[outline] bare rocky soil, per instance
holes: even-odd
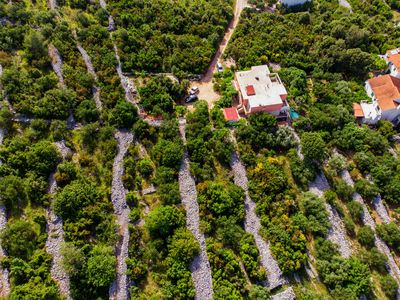
[[[114,160],[113,169],[113,174],[111,194],[111,200],[114,207],[114,212],[119,230],[120,239],[116,246],[117,266],[117,278],[110,288],[109,295],[110,293],[110,299],[121,300],[127,300],[129,295],[128,292],[128,288],[130,284],[127,275],[127,267],[126,260],[128,257],[129,233],[129,216],[130,210],[126,202],[126,190],[123,185],[122,178],[124,171],[123,161],[130,145],[133,141],[133,135],[127,131],[118,131],[115,135],[118,142],[118,153]]]
[[[64,80],[62,68],[62,59],[57,48],[52,44],[49,44],[48,47],[48,53],[51,59],[51,64],[53,68],[53,69],[57,76],[59,80],[60,85],[62,88],[66,88],[66,86],[64,82]]]
[[[269,246],[269,242],[267,242],[260,236],[259,231],[261,227],[260,220],[255,210],[256,209],[256,205],[249,196],[248,187],[248,181],[245,167],[244,166],[239,157],[237,152],[233,152],[230,164],[234,175],[234,180],[235,184],[242,188],[245,193],[245,209],[246,213],[245,222],[245,231],[253,235],[260,254],[262,267],[267,271],[267,277],[268,281],[267,284],[270,289],[273,289],[286,283],[288,281],[283,277],[282,272],[277,262],[272,255]],[[232,137],[233,141],[235,142],[233,135]]]
[[[194,299],[201,300],[208,300],[213,299],[212,277],[211,270],[207,255],[205,237],[200,228],[199,209],[197,201],[197,194],[195,182],[190,173],[189,166],[189,156],[186,150],[179,173],[179,184],[181,199],[186,211],[187,217],[186,221],[187,227],[193,234],[200,245],[200,253],[192,262],[190,267],[196,295]],[[185,122],[181,120],[179,126],[180,132],[183,140],[186,144],[185,131]]]
[[[49,192],[51,196],[50,201],[50,206],[46,210],[47,230],[48,236],[46,242],[46,251],[52,256],[51,275],[53,279],[57,284],[62,295],[67,299],[72,299],[70,292],[70,280],[62,264],[62,259],[61,248],[64,243],[64,233],[62,220],[58,215],[57,217],[51,207],[52,200],[56,192],[57,186],[53,172],[49,179]],[[56,145],[64,160],[70,151],[70,149],[62,142],[57,142]]]

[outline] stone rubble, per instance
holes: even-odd
[[[350,244],[346,236],[346,231],[343,223],[336,209],[328,203],[324,204],[329,215],[328,216],[330,224],[331,225],[328,231],[328,239],[339,246],[339,251],[344,258],[350,257],[352,253]],[[312,193],[319,197],[323,197],[324,192],[329,188],[329,184],[324,174],[320,172],[317,176],[315,180],[310,184],[309,189]]]
[[[51,195],[50,200],[50,204],[46,211],[46,218],[47,222],[46,229],[48,235],[45,246],[48,253],[52,256],[51,273],[52,278],[57,284],[61,293],[66,299],[71,300],[72,298],[70,294],[70,280],[68,275],[62,265],[62,259],[61,248],[64,243],[64,232],[62,219],[58,216],[56,216],[52,208],[52,201],[57,189],[57,184],[54,177],[54,172],[49,179],[49,187],[48,191]],[[70,152],[70,150],[63,141],[54,143],[58,149],[62,156],[63,161]]]
[[[275,295],[272,296],[272,300],[292,300],[296,299],[296,296],[292,287],[289,287],[284,291]]]
[[[9,273],[8,269],[0,266],[0,297],[4,298],[8,298],[9,292],[10,292]],[[6,209],[4,204],[0,203],[0,232],[4,230],[6,228],[7,222],[7,218]],[[0,145],[4,144],[3,143],[4,137],[4,131],[1,127],[0,130]],[[4,257],[6,256],[6,252],[5,252],[0,243],[0,258]],[[0,77],[2,76],[3,70],[1,63],[0,66]],[[2,92],[2,88],[0,85],[0,92]],[[1,162],[0,160],[0,164],[1,166]]]
[[[386,266],[390,274],[400,286],[400,270],[395,261],[388,246],[386,244],[376,233],[375,235],[375,244],[379,251],[387,256],[388,260]],[[356,191],[353,195],[353,199],[362,205],[363,209],[363,213],[362,220],[364,224],[371,227],[375,232],[376,225],[364,201],[360,195]],[[350,175],[350,173],[346,170],[344,170],[341,175],[342,179],[350,186],[354,187],[354,182]],[[400,287],[397,292],[398,298],[399,300],[400,291]]]
[[[187,217],[186,221],[187,227],[193,234],[200,245],[200,254],[196,257],[195,257],[190,266],[191,271],[196,294],[195,299],[200,300],[206,300],[213,299],[213,293],[211,269],[208,259],[206,248],[205,235],[201,232],[200,228],[199,207],[197,201],[197,194],[195,182],[190,173],[189,166],[189,156],[187,151],[185,151],[181,166],[179,173],[179,186],[181,199],[186,211]],[[179,129],[183,140],[186,144],[185,131],[185,122],[181,119],[179,123]]]
[[[130,284],[127,274],[127,267],[126,260],[128,257],[129,233],[129,217],[130,209],[126,202],[126,189],[124,188],[122,179],[124,172],[124,164],[123,166],[124,158],[130,145],[133,141],[133,135],[129,132],[120,130],[114,135],[118,142],[118,152],[113,164],[113,175],[111,193],[111,200],[114,208],[114,212],[119,229],[120,239],[117,243],[116,249],[117,263],[117,276],[116,280],[111,286],[109,291],[110,299],[115,300],[127,300],[129,297],[128,289]]]
[[[94,68],[90,57],[86,51],[81,45],[78,41],[77,42],[77,47],[84,61],[87,68],[88,73],[92,76],[97,83],[98,78]],[[100,99],[100,87],[95,84],[94,84],[92,88],[93,98],[94,98],[97,110],[100,111],[102,110],[102,103]],[[77,40],[75,32],[74,33],[75,39]]]
[[[50,9],[55,10],[57,7],[57,1],[55,0],[48,0],[48,5]]]
[[[121,82],[121,84],[125,92],[125,96],[127,101],[135,105],[139,111],[137,104],[134,99],[135,99],[135,89],[132,82],[123,74],[122,69],[120,58],[119,56],[117,47],[113,40],[113,44],[116,60],[117,60],[117,64],[116,69]]]
[[[230,165],[234,175],[234,180],[235,184],[243,189],[245,193],[245,209],[246,213],[245,220],[245,231],[253,235],[260,254],[261,262],[262,267],[267,271],[267,285],[271,290],[288,282],[283,276],[282,272],[277,262],[271,252],[269,242],[267,242],[260,236],[259,231],[261,227],[260,220],[256,212],[256,205],[249,196],[248,187],[248,181],[245,167],[244,166],[239,157],[237,152],[233,152]],[[232,134],[232,139],[234,143],[236,142]]]
[[[62,68],[62,59],[60,54],[58,50],[53,44],[49,44],[48,47],[48,53],[51,59],[51,64],[53,69],[57,76],[59,80],[60,85],[62,88],[66,88],[66,86],[64,82],[64,80]]]
[[[376,211],[382,222],[386,224],[391,223],[391,219],[389,214],[387,210],[382,201],[381,195],[379,194],[373,199],[372,204],[373,206]]]

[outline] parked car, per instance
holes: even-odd
[[[197,100],[198,100],[198,96],[194,94],[195,95],[188,95],[190,96],[186,97],[185,102],[188,103],[193,102]]]
[[[218,72],[222,72],[223,71],[223,67],[221,63],[217,63],[217,70]]]
[[[195,95],[199,93],[199,88],[195,86],[191,88],[189,92],[190,95]]]

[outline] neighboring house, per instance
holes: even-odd
[[[383,75],[371,79],[366,82],[365,89],[372,101],[370,102],[364,101],[359,104],[353,104],[354,114],[358,121],[362,123],[375,124],[380,120],[387,120],[393,122],[396,126],[400,121],[400,79],[391,75]]]
[[[400,48],[398,48],[396,49],[388,50],[384,56],[383,57],[388,64],[390,72],[390,75],[400,78]]]
[[[281,0],[281,3],[286,6],[289,6],[302,5],[310,1],[304,0]]]
[[[278,121],[286,121],[290,119],[289,114],[290,108],[286,100],[287,96],[287,92],[278,74],[274,73],[271,73],[266,65],[259,66],[253,66],[250,71],[235,72],[235,85],[238,91],[239,101],[238,111],[247,115],[258,112],[266,112],[276,116]]]

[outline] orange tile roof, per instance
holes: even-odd
[[[400,48],[395,48],[397,49],[392,49],[387,51],[386,54],[389,62],[391,62],[397,67],[395,68],[400,68]]]
[[[246,90],[247,96],[252,96],[256,94],[255,89],[253,85],[248,85],[247,87],[246,85]]]
[[[237,109],[235,107],[232,107],[228,108],[224,108],[223,111],[224,116],[227,121],[238,121],[240,117],[239,116]]]
[[[360,104],[358,103],[353,103],[353,109],[355,118],[356,117],[364,117],[364,113]]]
[[[380,107],[382,111],[389,110],[397,108],[398,104],[394,101],[400,99],[400,79],[394,77],[389,75],[384,75],[382,76],[376,77],[369,80],[368,81],[372,89]]]

